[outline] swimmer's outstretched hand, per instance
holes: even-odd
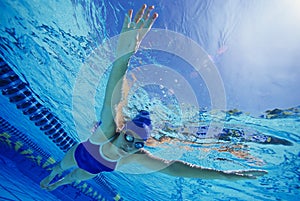
[[[124,23],[122,29],[119,39],[116,54],[117,58],[118,57],[126,55],[131,56],[137,51],[141,42],[145,36],[151,28],[155,21],[158,17],[158,13],[154,13],[150,18],[150,14],[154,7],[155,6],[151,6],[146,10],[147,5],[145,3],[140,10],[137,13],[133,19],[132,20],[133,9],[129,10],[125,17]]]
[[[226,178],[232,180],[249,179],[256,179],[258,177],[263,176],[268,173],[267,171],[263,170],[239,170],[235,171],[224,171],[225,175]]]

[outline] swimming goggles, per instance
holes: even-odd
[[[131,135],[125,133],[124,135],[124,139],[128,142],[134,142],[134,137]],[[144,142],[135,142],[134,145],[136,149],[139,149],[144,147]]]

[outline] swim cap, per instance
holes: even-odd
[[[126,123],[125,126],[125,130],[131,130],[135,132],[138,135],[145,141],[150,137],[150,135],[152,128],[150,116],[149,112],[144,110],[141,110],[133,119],[133,120]]]

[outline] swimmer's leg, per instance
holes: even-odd
[[[55,176],[60,174],[64,172],[66,170],[77,165],[76,160],[75,162],[74,154],[76,149],[78,145],[75,145],[67,152],[62,160],[53,167],[51,172],[47,177],[43,179],[40,183],[41,188],[46,189],[51,181],[55,178]]]
[[[72,172],[68,174],[63,178],[54,183],[49,185],[46,189],[50,191],[54,190],[58,187],[63,185],[70,184],[73,182],[77,181],[81,181],[90,179],[96,176],[98,174],[92,174],[82,169],[78,168],[77,168],[72,171]]]

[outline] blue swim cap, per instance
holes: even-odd
[[[130,121],[131,122],[126,123],[125,128],[133,131],[138,135],[144,140],[146,141],[150,136],[150,135],[152,128],[150,116],[150,114],[148,111],[142,110]]]
[[[149,127],[151,126],[150,112],[149,114],[149,112],[145,110],[141,110],[133,119],[132,121],[138,126],[141,127],[145,126],[144,125],[144,124]]]

